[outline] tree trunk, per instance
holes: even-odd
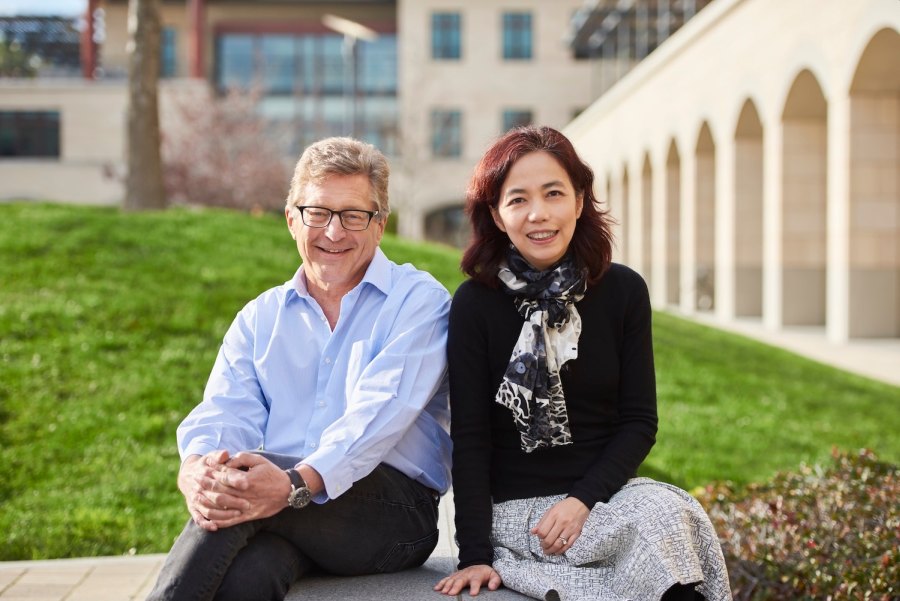
[[[158,99],[158,80],[160,68],[160,31],[159,0],[129,0],[128,22],[129,40],[128,44],[129,64],[129,99],[127,116],[128,126],[127,154],[128,162],[124,208],[128,210],[159,209],[166,207],[166,198],[163,184],[160,142]]]

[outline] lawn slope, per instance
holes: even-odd
[[[182,209],[134,215],[116,210],[14,202],[0,205],[0,445],[5,459],[0,464],[0,560],[159,552],[167,550],[187,516],[174,482],[178,464],[173,432],[184,415],[198,402],[222,336],[237,311],[260,292],[291,277],[300,261],[281,216],[254,217],[229,211]],[[834,443],[844,448],[871,447],[885,460],[900,460],[900,389],[837,371],[763,345],[663,314],[654,315],[661,425],[657,443],[643,471],[690,488],[718,478],[748,483],[800,462],[825,459]],[[390,258],[429,270],[452,291],[460,282],[457,251],[437,246],[416,244],[386,236],[382,246]]]

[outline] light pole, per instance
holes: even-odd
[[[358,138],[357,107],[357,40],[361,39],[370,42],[376,40],[378,36],[376,32],[360,23],[330,14],[322,16],[322,23],[330,29],[343,35],[344,87],[345,109],[345,115],[344,134]]]

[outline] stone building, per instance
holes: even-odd
[[[721,321],[757,317],[769,331],[791,326],[819,326],[834,343],[860,337],[900,338],[900,4],[895,0],[791,0],[715,0],[569,125],[565,130],[597,172],[598,195],[619,222],[617,258],[637,268],[648,281],[656,307],[673,307],[687,313],[711,312]]]

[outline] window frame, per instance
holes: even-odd
[[[431,60],[462,60],[462,15],[458,12],[441,11],[431,13]]]
[[[446,109],[436,108],[431,111],[431,156],[436,159],[452,159],[461,157],[463,144],[462,135],[462,129],[463,115],[461,109]]]
[[[518,126],[526,126],[534,123],[534,111],[530,109],[520,108],[505,108],[502,112],[502,128],[501,135],[506,133],[511,129]],[[525,120],[520,118],[527,115]]]
[[[501,53],[503,60],[512,61],[525,61],[534,59],[534,33],[532,13],[528,11],[504,11],[501,17]]]
[[[58,110],[31,110],[1,109],[0,114],[0,160],[17,159],[54,159],[59,160],[62,156],[62,112]],[[8,125],[10,116],[12,116],[12,128]]]

